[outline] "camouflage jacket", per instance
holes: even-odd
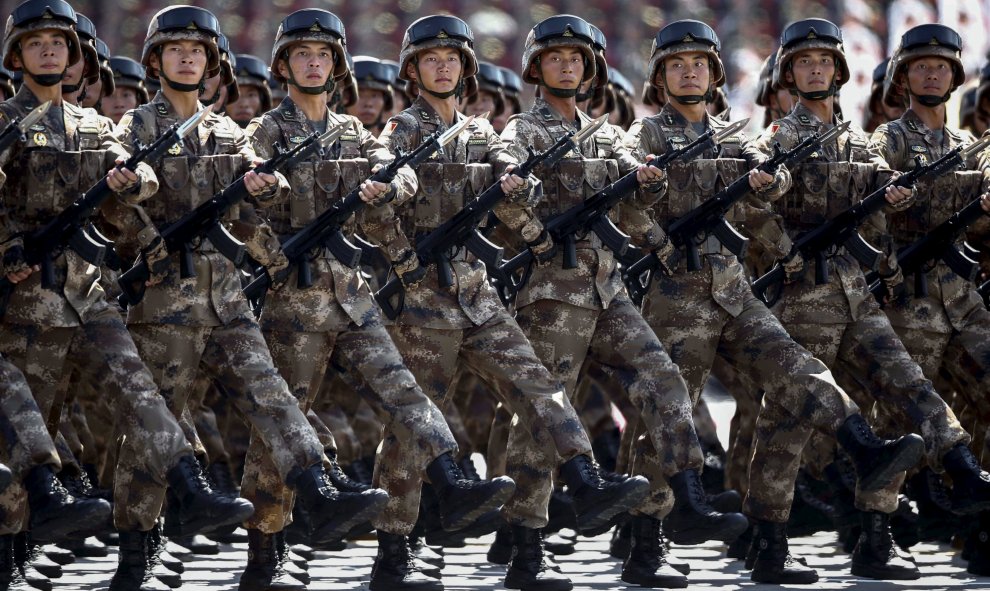
[[[487,120],[476,120],[440,152],[434,154],[416,169],[419,187],[412,199],[397,198],[392,203],[401,225],[400,231],[383,245],[393,263],[406,260],[416,235],[428,233],[462,209],[466,201],[478,195],[503,173],[507,166],[516,162],[503,148],[502,142]],[[488,283],[484,265],[461,252],[453,257],[454,285],[449,288],[440,288],[435,265],[429,262],[425,279],[411,289],[406,289],[403,313],[396,319],[397,323],[440,329],[464,328],[482,324],[503,308],[494,290]],[[449,128],[426,100],[420,96],[411,107],[389,119],[379,139],[390,151],[415,149],[429,134]],[[462,120],[465,115],[457,114],[458,120]]]
[[[885,232],[877,243],[889,256],[883,260],[881,271],[886,274],[896,270],[896,251],[920,238],[978,197],[984,190],[984,172],[989,164],[985,154],[966,163],[965,169],[953,172],[935,179],[918,181],[910,206],[897,212],[888,212]],[[942,262],[927,273],[929,297],[896,302],[886,310],[896,325],[948,334],[966,324],[966,316],[981,302],[972,293],[973,285],[956,275]],[[924,124],[913,110],[908,110],[900,119],[880,125],[871,137],[874,146],[894,170],[907,171],[915,168],[917,156],[925,163],[936,160],[954,148],[971,143],[975,138],[968,132],[944,127],[941,138]],[[986,236],[990,227],[990,218],[984,217],[970,227],[970,234],[976,237]],[[905,277],[905,287],[910,294],[914,293],[914,277]]]
[[[106,119],[94,116],[82,109],[67,103],[51,106],[44,119],[28,129],[26,142],[16,144],[0,156],[0,167],[9,173],[0,192],[0,251],[19,239],[19,234],[36,230],[79,197],[81,193],[103,178],[118,158],[128,158],[127,149],[118,141]],[[58,289],[53,291],[42,288],[38,272],[14,287],[4,318],[4,322],[55,327],[78,326],[96,302],[104,298],[104,292],[100,286],[100,270],[84,261],[70,249],[53,261]],[[25,115],[40,103],[28,87],[24,85],[15,96],[0,105],[0,126],[4,127],[12,118]],[[147,165],[140,165],[136,171],[141,182],[139,187],[119,196],[127,200],[139,200],[155,192],[158,186],[155,174]]]
[[[230,184],[250,168],[257,157],[242,129],[227,117],[213,113],[180,144],[173,146],[162,160],[153,165],[160,183],[160,191],[141,203],[144,212],[155,228],[164,228]],[[168,276],[160,283],[147,289],[143,301],[128,310],[128,323],[177,324],[191,326],[218,326],[252,313],[241,291],[240,272],[205,239],[192,248],[195,277],[181,278],[179,271],[179,253],[172,253]],[[152,101],[125,114],[118,125],[118,133],[125,145],[132,146],[136,143],[149,144],[171,125],[181,120],[168,100],[160,91]],[[279,174],[280,183],[275,189],[252,201],[272,201],[288,196],[288,184]],[[146,237],[124,235],[125,242],[146,242]],[[235,206],[227,218],[234,220],[241,218]]]
[[[852,126],[833,142],[792,169],[790,190],[772,201],[772,206],[780,216],[781,231],[764,228],[764,232],[748,236],[780,259],[788,255],[797,236],[823,223],[862,199],[889,177],[889,168],[877,151],[869,146],[868,137],[859,127]],[[815,260],[807,260],[803,278],[788,286],[775,310],[783,322],[847,323],[859,319],[877,304],[866,288],[864,275],[857,262],[841,248],[828,259],[830,281],[824,285],[815,285]],[[787,151],[810,136],[841,122],[837,120],[826,124],[802,104],[798,104],[786,117],[773,123],[750,147],[769,155],[775,142]],[[875,238],[883,226],[883,213],[879,212],[859,228],[867,240]]]
[[[356,118],[334,114],[327,108],[325,121],[328,127],[349,119],[353,120],[354,130],[345,134],[321,156],[317,155],[285,171],[291,187],[289,199],[258,211],[266,224],[281,239],[292,235],[357,187],[367,178],[375,165],[389,163],[394,157]],[[351,323],[362,326],[371,314],[376,314],[376,305],[358,269],[351,269],[335,259],[326,247],[310,255],[314,285],[303,291],[296,287],[296,270],[291,273],[285,286],[269,296],[261,322],[265,330],[291,329],[309,331],[343,330]],[[277,143],[289,149],[316,131],[291,98],[285,98],[277,108],[252,121],[246,131],[260,157],[271,158]],[[373,242],[381,242],[384,225],[371,218],[363,210],[348,221],[343,230],[348,236],[359,230]],[[415,173],[405,166],[393,182],[397,199],[405,201],[414,194],[417,187]],[[277,242],[265,241],[269,250],[278,250]],[[390,210],[389,205],[376,210]]]
[[[495,211],[500,220],[528,242],[538,238],[543,228],[543,221],[580,203],[623,175],[636,169],[640,163],[623,143],[623,131],[619,128],[605,123],[592,137],[587,138],[575,152],[567,155],[551,169],[541,166],[532,173],[541,181],[542,191],[536,191],[531,201],[516,200],[502,203]],[[563,269],[563,251],[547,265],[533,268],[530,278],[517,297],[516,304],[521,307],[543,299],[556,300],[589,309],[605,309],[623,286],[613,253],[604,247],[594,234],[577,237],[577,268]],[[529,146],[536,151],[546,150],[567,132],[575,130],[575,121],[566,121],[541,98],[537,99],[531,110],[510,117],[502,135],[508,149],[516,160],[525,160]],[[649,207],[659,195],[638,191],[627,198],[627,202],[638,208]],[[583,127],[593,120],[578,109],[578,123]]]
[[[676,160],[667,168],[667,185],[659,200],[649,209],[639,209],[624,203],[619,208],[619,226],[637,242],[651,248],[659,247],[666,229],[672,221],[687,214],[753,168],[766,157],[757,151],[744,152],[745,137],[738,134],[725,139],[715,150],[709,149],[691,161]],[[673,276],[674,283],[690,282],[697,289],[705,289],[721,307],[734,316],[741,312],[743,303],[752,296],[741,263],[713,236],[708,236],[699,247],[706,268],[697,273],[688,273],[682,252],[674,257]],[[659,156],[694,141],[699,135],[694,126],[668,102],[657,115],[635,121],[625,139],[625,143],[641,160],[650,154]],[[761,220],[769,215],[766,209],[754,207],[743,198],[725,217],[736,225],[746,221],[747,215]],[[759,198],[768,199],[778,196],[788,189],[789,175],[780,170],[771,188],[760,193]],[[718,131],[729,124],[720,118],[706,116],[705,127]],[[703,297],[699,291],[694,297]]]

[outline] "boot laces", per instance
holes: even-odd
[[[476,481],[482,480],[476,466],[469,455],[458,462],[458,467],[461,469],[463,477],[469,480]]]

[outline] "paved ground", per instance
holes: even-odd
[[[990,578],[978,579],[966,574],[965,567],[948,547],[922,543],[912,549],[924,575],[920,581],[882,582],[856,578],[849,574],[849,558],[835,547],[835,534],[820,534],[792,541],[792,551],[807,558],[810,565],[818,569],[822,578],[820,583],[807,589],[884,591],[898,589],[990,589]],[[366,589],[376,547],[374,542],[357,542],[343,552],[322,554],[310,564],[309,571],[313,579],[310,590]],[[557,557],[557,561],[574,582],[576,589],[598,590],[627,589],[619,580],[621,564],[607,555],[608,534],[597,538],[579,541],[575,554]],[[726,591],[754,586],[740,563],[724,559],[724,547],[715,544],[696,547],[675,547],[674,554],[690,561],[692,568],[690,580],[693,587]],[[447,550],[444,577],[447,590],[481,590],[500,589],[505,568],[488,564],[484,557],[492,536],[464,548]],[[223,546],[220,556],[198,557],[187,563],[182,589],[190,591],[234,590],[246,560],[246,544]],[[55,589],[90,590],[105,589],[116,565],[115,553],[106,558],[81,560],[67,567],[65,576],[55,581]],[[711,398],[711,409],[719,428],[720,437],[725,440],[733,406],[730,399],[716,395]]]

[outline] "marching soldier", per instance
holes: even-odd
[[[148,92],[144,84],[145,75],[144,68],[137,62],[129,58],[121,56],[112,56],[109,61],[110,66],[114,74],[115,89],[113,93],[101,99],[100,112],[117,124],[126,112],[148,102],[149,98]]]
[[[357,81],[359,91],[357,102],[346,109],[347,114],[358,118],[365,128],[377,136],[383,131],[385,121],[394,108],[394,102],[391,85],[392,79],[392,69],[376,57],[359,55],[354,57],[354,75]]]
[[[236,54],[236,83],[240,97],[236,100],[229,100],[225,107],[225,112],[242,127],[246,127],[251,120],[272,109],[272,95],[267,83],[269,70],[265,62],[255,56],[247,54]]]

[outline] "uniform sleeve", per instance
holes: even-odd
[[[399,212],[402,207],[410,207],[415,190],[411,195],[406,195],[403,201],[397,193],[396,199],[386,204],[367,207],[359,223],[362,230],[369,241],[382,246],[386,254],[391,262],[410,261],[410,254],[413,250],[412,244],[401,228]],[[413,149],[414,123],[401,113],[387,121],[384,129],[377,141],[390,155],[399,151],[406,152]]]
[[[518,198],[502,200],[493,210],[496,216],[507,228],[521,235],[524,241],[533,242],[543,233],[543,225],[533,209],[542,198],[542,185],[538,183],[530,183],[534,185],[529,193]],[[501,135],[500,139],[508,156],[518,162],[524,161],[528,156],[526,148],[538,146],[534,142],[536,131],[522,118],[516,117],[509,120]]]
[[[101,138],[102,147],[108,151],[108,168],[113,166],[113,160],[119,157],[125,159],[136,150],[137,144],[147,145],[153,142],[156,138],[153,130],[145,127],[143,118],[136,115],[135,111],[128,111],[121,119],[115,128],[106,127],[101,133]],[[141,181],[138,190],[119,194],[120,199],[126,203],[135,204],[140,203],[156,194],[159,188],[159,181],[150,164],[142,162],[135,171]]]
[[[228,131],[233,135],[235,152],[241,155],[243,163],[243,172],[253,169],[256,160],[264,160],[265,158],[258,155],[253,146],[253,140],[237,125],[225,115],[219,124],[226,126]],[[276,171],[273,175],[277,178],[277,183],[259,195],[251,195],[245,200],[263,207],[269,207],[284,202],[290,196],[290,187],[288,181],[282,173]]]
[[[791,187],[791,178],[789,173],[782,182],[788,189],[762,192],[758,194],[750,192],[743,204],[743,208],[746,212],[747,222],[743,227],[749,238],[755,241],[764,250],[775,258],[780,259],[789,255],[793,247],[782,218],[773,210],[773,203],[785,194]],[[743,149],[744,158],[751,163],[760,162],[770,157],[776,144],[783,150],[789,150],[799,143],[797,130],[786,121],[782,120],[774,124],[759,136],[745,145]]]
[[[361,154],[368,159],[369,163],[372,168],[379,164],[386,166],[392,162],[395,158],[394,154],[378,139],[367,129],[359,126],[361,137]],[[410,166],[401,166],[391,184],[396,193],[390,202],[401,204],[411,199],[418,190],[418,179]]]
[[[631,237],[633,243],[649,248],[657,248],[667,241],[666,234],[654,218],[653,206],[667,196],[668,184],[665,176],[655,193],[638,186],[634,194],[620,202],[615,210],[614,217],[619,228]],[[656,134],[651,132],[650,128],[641,120],[634,123],[621,139],[622,150],[637,161],[645,161],[645,157],[650,154],[658,156],[666,152],[666,146],[661,144]]]

